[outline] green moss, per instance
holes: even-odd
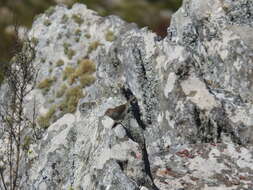
[[[66,14],[64,14],[61,19],[61,23],[63,24],[67,22],[69,18],[68,17]]]
[[[65,98],[60,105],[59,108],[62,112],[67,113],[74,113],[76,110],[76,108],[80,98],[82,98],[84,96],[83,94],[80,86],[76,86],[76,87],[71,88],[66,91]]]
[[[84,21],[81,16],[80,14],[74,14],[73,13],[72,18],[77,24],[81,25]]]
[[[67,87],[64,83],[56,93],[56,97],[59,98],[63,96],[64,95],[67,88]]]
[[[51,25],[51,21],[47,19],[48,20],[45,20],[43,24],[46,26],[50,26]]]
[[[60,59],[61,60],[59,60],[56,62],[56,66],[59,67],[63,65],[64,65],[64,61]]]
[[[50,126],[50,122],[55,118],[53,117],[56,111],[57,106],[55,105],[53,105],[48,111],[46,114],[38,117],[37,122],[40,127],[44,129],[46,129]]]
[[[81,76],[79,80],[81,85],[83,88],[90,85],[94,83],[96,79],[94,76],[87,74],[85,74]]]
[[[91,43],[88,48],[88,53],[90,53],[98,48],[98,46],[102,45],[100,42],[96,41],[95,41]]]
[[[105,36],[105,39],[110,42],[114,41],[116,38],[113,32],[112,31],[108,31]]]
[[[52,78],[47,78],[42,81],[38,84],[37,88],[42,89],[48,89],[49,90],[51,86],[56,80],[56,78],[54,77]]]

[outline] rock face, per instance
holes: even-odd
[[[101,17],[81,4],[75,4],[70,10],[62,6],[58,6],[37,18],[30,32],[30,37],[36,45],[37,54],[35,63],[40,69],[38,88],[29,96],[27,110],[29,110],[29,101],[36,97],[38,104],[37,108],[39,116],[38,125],[47,129],[39,142],[30,145],[28,162],[29,166],[28,172],[23,178],[23,189],[38,190],[141,190],[194,189],[253,189],[253,151],[252,147],[253,137],[253,57],[253,2],[242,0],[185,0],[182,6],[173,17],[167,37],[162,40],[146,28],[140,29],[134,24],[129,24],[114,16]],[[107,109],[122,105],[129,101],[129,106],[121,123],[113,121],[110,117],[104,115]]]

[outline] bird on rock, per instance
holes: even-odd
[[[130,103],[136,98],[134,97],[132,97],[132,98],[128,100],[128,102],[119,106],[112,108],[107,109],[107,110],[104,115],[106,115],[115,121],[115,125],[116,124],[120,123],[122,126],[121,122],[124,118],[125,117],[127,112],[129,108]],[[112,126],[115,127],[115,126],[116,125]]]

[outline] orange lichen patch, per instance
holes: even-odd
[[[179,178],[183,176],[183,175],[178,173],[174,171],[170,168],[168,168],[161,170],[157,171],[158,176],[167,176],[168,175],[175,178]]]

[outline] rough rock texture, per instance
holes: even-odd
[[[253,151],[252,147],[253,137],[253,86],[253,58],[253,36],[253,2],[242,0],[186,0],[174,16],[166,38],[162,40],[146,28],[140,29],[134,24],[129,24],[114,16],[101,17],[83,5],[76,4],[70,9],[59,5],[49,14],[44,14],[36,19],[29,36],[36,42],[37,57],[35,62],[40,68],[39,81],[49,78],[54,78],[53,83],[46,91],[35,89],[29,98],[31,101],[35,95],[38,102],[37,109],[40,115],[46,113],[52,104],[58,105],[62,98],[55,96],[56,90],[65,82],[68,89],[80,83],[66,83],[62,77],[65,67],[76,66],[81,59],[89,59],[96,65],[95,82],[86,88],[79,87],[85,96],[80,98],[76,111],[71,113],[55,112],[50,127],[42,134],[42,138],[38,143],[30,145],[29,158],[29,171],[24,179],[24,189],[39,190],[50,189],[83,190],[120,190],[217,189],[253,189]],[[107,109],[116,107],[125,103],[132,98],[130,105],[122,122],[118,124],[104,114]],[[55,65],[61,59],[64,63]]]

